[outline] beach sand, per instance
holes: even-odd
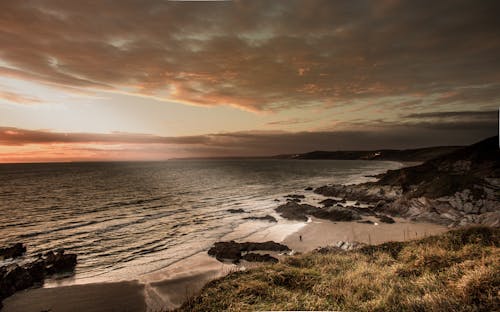
[[[136,312],[146,311],[146,303],[144,299],[144,286],[135,281],[128,282],[108,283],[66,286],[53,288],[39,288],[18,292],[12,296],[7,298],[3,302],[4,307],[1,312],[39,312],[43,311],[58,312],[74,312],[81,311],[90,312],[113,311],[138,311]]]
[[[172,309],[178,306],[189,297],[197,293],[209,281],[223,276],[231,272],[247,269],[259,265],[254,263],[243,263],[239,265],[222,263],[211,257],[204,251],[179,261],[161,270],[143,275],[136,281],[77,285],[48,288],[31,289],[17,293],[3,301],[4,307],[2,312],[38,312],[42,311],[59,312],[72,312],[79,311],[94,312],[117,311],[156,311]],[[231,240],[260,242],[269,240],[280,241],[297,252],[306,252],[322,246],[333,245],[340,241],[355,241],[371,244],[377,244],[389,241],[402,241],[436,234],[448,231],[446,227],[429,223],[417,223],[395,217],[396,223],[392,224],[381,223],[375,218],[371,218],[377,225],[354,222],[334,222],[313,218],[307,223],[296,223],[283,220],[272,226],[262,228],[263,222],[254,221],[243,224],[232,233],[224,237],[223,241]],[[261,228],[256,232],[252,232],[256,228]],[[302,242],[298,237],[302,235]],[[275,252],[270,254],[277,256]]]
[[[450,229],[441,225],[431,223],[413,222],[399,218],[393,218],[397,222],[392,224],[382,223],[373,217],[368,217],[363,220],[370,220],[377,223],[377,225],[354,222],[334,222],[326,220],[312,218],[312,220],[299,230],[286,238],[283,243],[292,249],[299,252],[307,252],[319,247],[331,245],[335,245],[339,241],[360,242],[368,244],[378,244],[390,241],[403,241],[420,238],[445,232]],[[299,239],[302,235],[302,241]]]

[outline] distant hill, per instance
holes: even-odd
[[[431,147],[414,149],[396,150],[387,149],[368,151],[315,151],[301,154],[289,155],[279,155],[272,157],[279,159],[302,159],[319,160],[323,159],[340,160],[379,160],[402,161],[424,161],[457,151],[464,147],[458,146],[441,146],[437,147]]]

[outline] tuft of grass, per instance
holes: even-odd
[[[189,299],[176,311],[244,311],[267,310],[330,310],[353,311],[495,311],[500,307],[500,228],[471,227],[452,231],[438,236],[400,243],[387,243],[376,246],[369,246],[356,251],[338,251],[324,254],[312,253],[291,257],[281,263],[263,266],[244,272],[236,272],[207,284],[199,294]]]

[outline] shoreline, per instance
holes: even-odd
[[[105,282],[30,289],[16,293],[3,301],[5,312],[39,312],[44,310],[73,312],[75,306],[84,307],[84,311],[102,311],[119,310],[148,311],[169,310],[178,307],[189,297],[200,291],[205,284],[214,279],[222,277],[232,272],[246,270],[260,264],[245,262],[237,265],[220,262],[208,255],[205,250],[160,270],[145,274],[136,280],[115,282]],[[241,229],[237,229],[224,237],[225,241],[229,240],[263,242],[270,239],[287,245],[295,252],[306,253],[323,246],[334,245],[339,241],[355,241],[366,243],[377,244],[388,241],[403,241],[441,233],[447,231],[447,227],[431,223],[417,222],[396,218],[396,223],[392,224],[381,223],[377,225],[354,222],[334,222],[321,219],[312,218],[307,222],[291,222],[284,219],[278,223],[240,239],[234,238]],[[252,223],[262,221],[254,221],[246,223],[249,228]],[[302,241],[298,238],[302,235]]]
[[[3,311],[8,312],[73,311],[75,306],[84,307],[84,311],[102,311],[119,310],[146,311],[170,310],[179,306],[189,297],[200,291],[203,286],[210,281],[236,271],[245,270],[261,264],[244,262],[238,265],[219,262],[204,250],[153,272],[143,274],[136,279],[82,284],[67,284],[63,281],[57,286],[29,289],[17,293],[3,301]],[[403,232],[406,226],[411,234],[418,227],[417,233],[435,234],[448,230],[443,226],[428,223],[416,223],[397,218],[397,224],[384,224],[374,225],[351,222],[332,222],[327,220],[312,218],[305,222],[291,221],[274,214],[280,222],[266,226],[267,221],[250,221],[242,223],[230,232],[219,239],[219,241],[245,241],[258,242],[273,241],[285,244],[295,252],[307,252],[321,246],[333,245],[338,241],[357,241],[374,244],[392,240],[404,240]],[[325,196],[297,189],[297,194],[307,194],[306,199],[302,202],[316,205]],[[358,176],[356,185],[372,178],[366,176]],[[271,252],[274,257],[284,257]],[[400,166],[405,167],[405,163],[399,162]],[[299,234],[304,238],[299,241]],[[411,239],[417,238],[410,235]]]

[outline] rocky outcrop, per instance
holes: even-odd
[[[43,255],[41,255],[35,260],[21,265],[14,263],[1,267],[0,268],[0,301],[13,294],[16,292],[33,286],[42,284],[46,276],[73,271],[77,262],[77,256],[74,254],[65,254],[63,250],[59,250],[55,253],[50,251]]]
[[[12,258],[16,258],[20,257],[25,254],[26,250],[26,248],[24,244],[20,243],[17,243],[13,245],[8,247],[2,248],[0,248],[0,257],[4,259]]]
[[[378,218],[380,222],[391,224],[395,223],[395,220],[392,218],[385,215],[378,215],[377,218]]]
[[[330,220],[333,221],[350,221],[362,219],[359,214],[356,210],[346,208],[339,206],[327,208],[321,208],[306,204],[300,204],[292,202],[287,203],[279,206],[275,209],[283,217],[291,220],[306,221],[308,220],[308,216],[313,216],[317,218]]]
[[[243,219],[250,220],[256,220],[272,222],[277,222],[276,218],[270,215],[265,215],[267,216],[260,216],[262,217],[254,216],[246,217]]]
[[[252,251],[274,251],[281,252],[290,251],[290,249],[285,245],[270,241],[260,243],[254,242],[248,242],[238,243],[234,241],[230,241],[228,242],[216,242],[213,247],[208,250],[208,254],[214,257],[218,260],[222,262],[230,261],[228,262],[238,263],[242,258],[242,252],[248,253]],[[244,260],[251,261],[247,259],[254,259],[254,261],[260,261],[255,259],[263,260],[265,258],[256,256],[249,256]]]
[[[330,185],[317,188],[314,192],[329,197],[342,198],[364,202],[369,204],[369,211],[407,218],[418,221],[429,221],[453,227],[471,224],[478,224],[498,226],[500,222],[500,151],[498,147],[498,137],[493,137],[473,145],[455,151],[450,154],[440,156],[417,166],[404,168],[397,170],[391,170],[380,176],[380,181],[354,185]],[[334,203],[330,200],[328,204]]]
[[[314,210],[318,208],[308,204],[301,204],[293,202],[288,202],[279,206],[275,209],[282,217],[290,220],[303,221],[308,221],[308,215]]]
[[[229,209],[227,210],[228,212],[233,214],[240,213],[245,213],[245,210],[244,210],[240,208],[238,209]]]

